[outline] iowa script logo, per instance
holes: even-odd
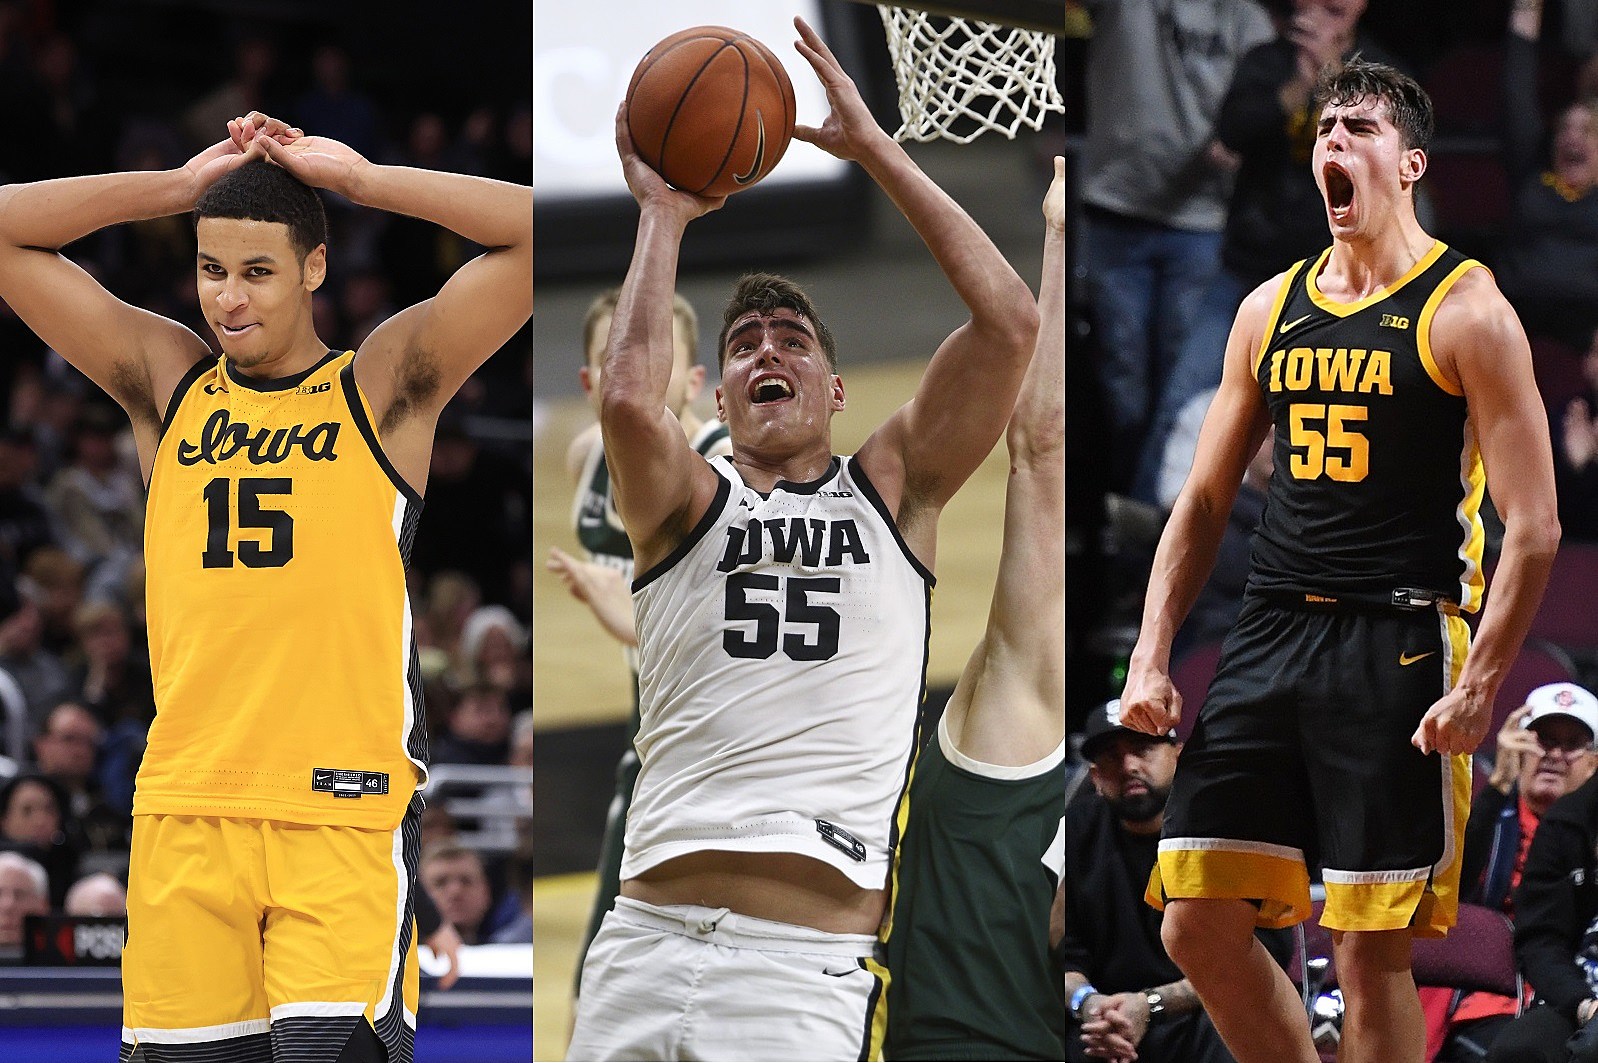
[[[219,409],[212,413],[201,429],[198,443],[182,440],[179,445],[177,459],[182,466],[191,466],[203,461],[214,465],[244,450],[251,464],[275,464],[286,461],[297,447],[308,461],[336,460],[335,448],[340,423],[324,422],[308,429],[302,424],[271,430],[264,427],[252,428],[248,423],[232,421],[227,410]]]

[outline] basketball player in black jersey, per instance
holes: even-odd
[[[1501,678],[1519,651],[1546,582],[1559,535],[1548,433],[1523,330],[1487,271],[1423,232],[1414,213],[1414,185],[1425,171],[1431,102],[1412,79],[1356,57],[1319,84],[1314,169],[1326,206],[1333,247],[1256,289],[1239,310],[1226,351],[1223,382],[1206,419],[1192,471],[1160,542],[1123,700],[1126,724],[1155,734],[1177,724],[1182,702],[1168,675],[1171,640],[1210,569],[1244,466],[1274,423],[1275,470],[1254,547],[1246,600],[1177,771],[1149,900],[1165,907],[1163,939],[1240,1063],[1317,1060],[1296,991],[1251,935],[1254,925],[1288,926],[1309,915],[1308,866],[1319,865],[1327,892],[1325,914],[1346,1005],[1341,1058],[1345,1063],[1420,1063],[1425,1033],[1409,963],[1412,936],[1441,936],[1455,922],[1461,844],[1470,788],[1469,755],[1483,739]],[[1484,466],[1506,529],[1493,592],[1473,646],[1460,614],[1480,606]]]

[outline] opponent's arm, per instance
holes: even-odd
[[[1529,344],[1515,314],[1484,269],[1465,273],[1441,304],[1432,322],[1431,343],[1440,372],[1464,394],[1494,505],[1506,528],[1491,593],[1462,671],[1453,689],[1428,710],[1411,741],[1424,752],[1472,753],[1485,737],[1498,688],[1521,648],[1543,594],[1560,539],[1551,445],[1545,412],[1533,376]]]
[[[725,198],[705,198],[674,190],[637,155],[621,109],[616,118],[616,141],[626,180],[641,208],[634,253],[613,314],[601,378],[601,424],[605,454],[613,486],[613,500],[633,546],[635,570],[642,575],[671,552],[713,500],[719,477],[690,447],[677,418],[666,407],[665,398],[675,354],[673,300],[681,241],[689,221],[721,206]]]
[[[206,150],[178,169],[74,177],[0,187],[0,296],[49,347],[57,352],[118,401],[132,418],[147,473],[161,413],[178,378],[210,348],[187,327],[118,300],[87,272],[60,254],[61,247],[107,226],[191,211],[202,193],[227,172],[264,153],[264,147],[240,149],[230,138]]]
[[[1181,698],[1169,679],[1171,642],[1211,571],[1244,471],[1270,426],[1269,415],[1253,371],[1280,277],[1258,287],[1241,305],[1228,341],[1221,383],[1201,429],[1192,470],[1177,499],[1157,548],[1147,592],[1139,637],[1132,653],[1122,700],[1122,721],[1126,726],[1153,734],[1163,733],[1180,721]]]
[[[873,119],[852,81],[816,32],[796,17],[800,38],[795,47],[812,65],[826,90],[831,110],[821,127],[796,126],[794,135],[842,159],[859,162],[916,230],[972,316],[947,338],[934,355],[912,401],[889,418],[858,452],[885,502],[906,525],[905,503],[939,509],[987,456],[1008,422],[1036,337],[1039,316],[1031,292],[976,222],[929,178]]]
[[[961,752],[977,760],[1002,765],[1028,765],[1045,757],[1059,746],[1064,737],[1064,458],[1064,325],[1065,243],[1063,158],[1055,158],[1055,175],[1044,201],[1045,243],[1039,298],[1040,325],[1035,350],[1006,434],[1011,466],[1006,494],[1003,548],[985,637],[971,658],[945,713],[949,734]]]

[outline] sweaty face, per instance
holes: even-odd
[[[842,384],[831,370],[813,325],[793,309],[779,308],[771,312],[752,311],[739,317],[728,331],[722,358],[722,386],[717,389],[718,412],[728,425],[733,439],[757,447],[790,445],[828,436],[831,414],[843,408]]]
[[[1376,230],[1386,223],[1406,194],[1406,188],[1424,172],[1424,152],[1404,147],[1402,136],[1390,120],[1386,100],[1368,97],[1353,104],[1327,105],[1319,118],[1312,164],[1315,178],[1325,201],[1331,234],[1345,239]]]
[[[310,252],[302,267],[285,224],[242,219],[202,218],[197,227],[197,287],[200,305],[224,352],[235,365],[247,369],[287,350],[311,312],[310,293],[320,286],[325,272],[325,246]]]

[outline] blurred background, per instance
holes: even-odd
[[[799,123],[818,125],[827,112],[814,72],[792,46],[794,14],[817,26],[889,132],[901,124],[882,20],[874,7],[828,0],[774,0],[756,5],[726,0],[682,0],[671,5],[597,0],[581,5],[537,4],[534,11],[538,269],[534,353],[534,589],[535,794],[536,1057],[559,1059],[564,1052],[577,953],[593,899],[601,836],[632,704],[630,673],[621,649],[555,575],[541,569],[552,547],[582,557],[573,529],[573,479],[565,465],[568,446],[595,418],[580,385],[586,313],[596,296],[623,281],[638,213],[621,177],[613,142],[614,115],[637,61],[662,36],[697,24],[728,25],[748,32],[777,53],[795,85]],[[771,176],[688,228],[678,289],[699,314],[697,358],[708,369],[703,396],[690,409],[699,418],[714,418],[715,340],[724,306],[739,275],[753,270],[779,271],[804,287],[836,336],[849,407],[833,420],[833,449],[846,455],[911,394],[931,353],[968,315],[914,231],[864,173],[796,140]],[[1023,128],[1013,141],[988,132],[969,144],[908,144],[910,156],[973,216],[1035,291],[1042,258],[1041,199],[1065,139],[1056,114],[1036,133]],[[1002,444],[944,512],[941,522],[927,699],[935,718],[984,628],[996,570],[1007,465]],[[1020,4],[954,3],[960,9],[1028,7]]]
[[[22,951],[22,916],[120,917],[133,779],[153,712],[143,619],[143,492],[124,413],[0,306],[0,848],[24,852],[49,870],[49,897],[0,902],[0,965],[0,989],[0,1057],[21,1060],[106,1059],[116,1052],[121,1006],[114,949],[40,957]],[[457,0],[453,3],[163,0],[2,0],[0,29],[0,183],[179,164],[226,136],[225,121],[255,108],[347,143],[373,160],[532,183],[530,5],[510,0]],[[434,897],[474,947],[461,987],[439,994],[425,975],[417,1060],[526,1060],[531,1052],[530,921],[531,605],[531,328],[493,357],[452,402],[441,422],[409,581],[425,673],[434,770],[424,831],[423,886],[450,881]],[[331,226],[328,283],[314,296],[319,335],[340,348],[354,348],[385,317],[435,293],[448,275],[481,250],[430,224],[367,211],[325,195]],[[195,299],[192,222],[183,215],[104,230],[65,250],[122,299],[184,323],[214,343]]]

